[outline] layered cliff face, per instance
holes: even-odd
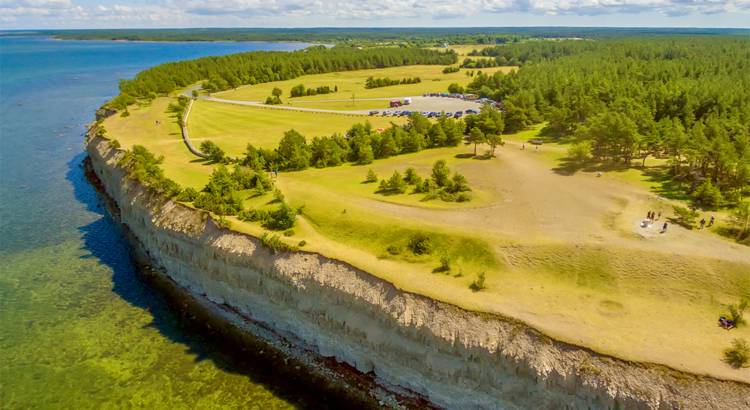
[[[679,373],[663,367],[628,363],[594,353],[585,349],[554,341],[523,324],[492,315],[469,312],[441,302],[399,290],[395,286],[346,263],[308,252],[271,254],[253,237],[217,227],[210,215],[147,192],[139,182],[128,180],[126,171],[117,165],[123,153],[112,148],[107,139],[89,135],[87,145],[95,172],[118,205],[122,222],[128,225],[155,263],[190,294],[233,308],[240,322],[244,317],[264,323],[282,335],[288,335],[326,357],[352,365],[362,372],[372,372],[390,383],[424,395],[437,405],[453,409],[543,408],[548,409],[729,409],[750,408],[750,386]]]

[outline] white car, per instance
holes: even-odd
[[[391,113],[391,111],[383,111],[382,115],[385,116],[390,115]]]

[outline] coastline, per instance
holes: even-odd
[[[343,262],[306,252],[272,255],[257,246],[257,240],[247,235],[218,229],[207,214],[170,201],[152,197],[135,181],[124,182],[125,172],[116,165],[118,153],[107,140],[89,133],[86,146],[98,175],[107,190],[126,211],[123,219],[170,278],[189,292],[197,292],[218,306],[227,305],[243,315],[267,324],[271,328],[294,334],[320,355],[349,363],[363,373],[372,372],[389,382],[427,396],[436,404],[449,408],[504,408],[495,406],[526,406],[543,405],[549,408],[603,408],[622,405],[634,408],[739,408],[749,404],[750,386],[737,382],[721,381],[710,377],[690,375],[661,366],[626,362],[573,345],[552,340],[540,332],[512,319],[462,310],[454,306],[395,289],[392,285]],[[185,267],[184,253],[175,251],[188,243],[195,252],[207,252],[210,261],[189,260],[194,268]],[[316,299],[328,295],[333,306],[319,306]],[[338,283],[339,276],[348,276],[356,282]],[[335,277],[324,271],[332,266],[337,270]],[[225,286],[242,287],[241,295]],[[410,370],[397,362],[405,360]],[[340,345],[325,337],[336,337]],[[694,399],[687,403],[681,401],[689,396]]]

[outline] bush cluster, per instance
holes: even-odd
[[[278,235],[269,236],[268,232],[264,232],[259,238],[262,247],[269,249],[274,254],[278,253],[278,251],[283,250],[292,253],[299,251],[299,246],[289,245],[282,241]]]
[[[305,89],[305,86],[303,84],[299,84],[291,89],[290,93],[290,97],[313,96],[319,94],[328,94],[332,92],[330,86],[322,86],[315,88],[311,88]]]
[[[376,192],[386,195],[401,194],[405,193],[409,185],[414,185],[413,193],[423,193],[427,194],[422,199],[422,201],[427,201],[439,198],[444,201],[449,202],[463,202],[470,201],[471,197],[466,192],[471,190],[468,186],[468,181],[462,174],[455,172],[451,178],[451,171],[447,166],[445,160],[441,159],[435,162],[430,179],[423,180],[417,173],[413,167],[408,167],[403,176],[396,170],[388,180],[381,180],[378,190]]]
[[[423,232],[418,232],[410,238],[407,247],[410,250],[416,255],[429,254],[431,250],[431,245],[429,236]]]
[[[458,72],[460,71],[460,67],[456,66],[450,66],[445,68],[444,67],[443,72],[444,74],[448,74]]]
[[[414,84],[421,83],[421,77],[405,78],[400,80],[396,79],[391,79],[387,77],[383,78],[375,78],[371,76],[366,79],[365,88],[370,89],[383,87],[397,85],[410,84]]]
[[[200,151],[208,155],[210,160],[214,162],[227,162],[225,155],[225,151],[209,140],[204,140],[200,145]]]
[[[131,150],[127,150],[119,163],[130,171],[130,178],[139,181],[150,190],[171,198],[179,195],[182,191],[181,186],[172,180],[165,177],[163,170],[160,167],[164,160],[163,156],[157,157],[141,145],[135,145]]]

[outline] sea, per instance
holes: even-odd
[[[84,125],[93,121],[95,109],[118,94],[118,80],[134,77],[139,71],[165,62],[259,50],[290,51],[310,46],[306,44],[259,43],[153,43],[94,41],[60,41],[45,37],[0,37],[0,409],[299,409],[358,408],[341,397],[333,397],[277,362],[242,352],[220,332],[210,332],[194,324],[195,314],[176,308],[145,277],[119,224],[108,215],[96,191],[84,176]]]

